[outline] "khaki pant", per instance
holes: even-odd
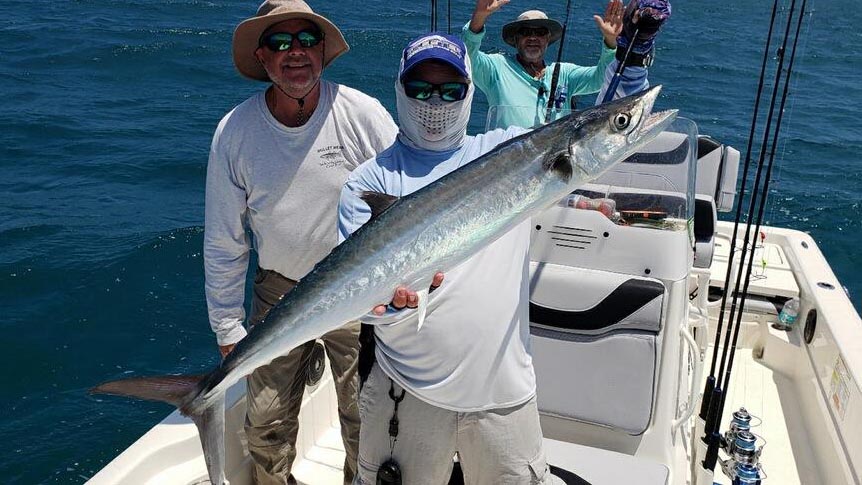
[[[535,396],[524,404],[507,408],[476,412],[455,412],[428,404],[407,392],[398,407],[398,435],[390,456],[399,464],[404,485],[447,485],[453,469],[453,455],[458,453],[465,484],[470,485],[517,485],[554,483],[548,470],[542,444],[542,436]],[[354,485],[375,485],[378,467],[390,457],[389,422],[393,415],[394,405],[389,395],[391,381],[376,363],[360,393],[359,407],[362,423],[358,463],[359,468]],[[397,384],[393,384],[394,394],[398,397],[403,389]]]
[[[253,478],[255,483],[268,485],[293,483],[290,472],[296,453],[295,444],[299,426],[298,419],[306,378],[307,364],[315,342],[308,342],[254,371],[247,379],[247,413],[245,426],[250,454],[253,460]],[[353,323],[322,336],[335,384],[342,437],[346,453],[344,468],[344,484],[351,483],[355,474],[359,434],[357,359],[359,347],[359,323]],[[252,325],[261,321],[282,296],[297,284],[274,271],[258,269],[255,280],[251,319]]]

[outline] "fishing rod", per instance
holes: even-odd
[[[638,67],[648,68],[651,64],[655,48],[654,42],[662,26],[669,18],[671,14],[671,5],[669,0],[632,0],[626,8],[623,17],[621,31],[617,38],[618,42],[616,50],[617,67],[604,93],[600,104],[611,101],[615,96],[623,75],[631,62],[635,62]],[[621,59],[620,57],[620,39],[628,43]],[[635,60],[631,54],[636,43],[645,52],[635,51]],[[626,93],[624,88],[623,96],[635,93],[631,92]],[[647,73],[643,73],[644,80]]]
[[[713,392],[705,430],[709,443],[705,458],[702,464],[704,469],[712,473],[716,465],[720,440],[718,429],[725,409],[728,385],[732,374],[733,362],[740,332],[744,305],[747,298],[754,258],[753,247],[749,255],[748,263],[743,264],[750,234],[751,221],[754,214],[755,201],[760,194],[754,234],[759,233],[763,218],[781,125],[789,89],[793,66],[797,50],[799,34],[804,16],[807,0],[803,0],[797,21],[792,50],[785,78],[784,86],[780,88],[782,71],[795,8],[795,0],[792,0],[783,42],[778,54],[779,60],[769,113],[758,164],[758,172],[753,190],[746,228],[746,234],[743,247],[731,311],[728,321],[728,338],[731,322],[735,323],[732,342],[725,341],[725,346],[722,358],[722,369],[727,362],[727,369],[724,375],[724,380],[717,382]],[[775,129],[772,133],[772,140],[763,189],[759,191],[759,181],[764,163],[771,127],[771,119],[774,112],[776,95],[779,89],[783,91]],[[736,315],[736,322],[733,321],[738,293],[743,267],[746,271],[739,311]],[[720,378],[723,370],[718,372]]]
[[[571,9],[571,0],[567,0],[566,9],[566,14],[560,39],[560,43],[558,49],[557,59],[554,68],[552,76],[548,102],[546,107],[545,120],[546,122],[550,121],[552,109],[553,109],[556,96],[556,91],[558,83],[563,50],[566,37],[567,28],[569,24]]]
[[[761,98],[765,82],[767,64],[770,57],[771,41],[778,8],[778,0],[774,0],[762,63],[754,106],[746,153],[743,165],[742,181],[740,187],[729,252],[730,256],[725,277],[726,286],[731,280],[733,266],[732,262],[735,251],[739,224],[748,182],[749,170],[757,125]],[[704,388],[701,407],[699,414],[698,428],[705,424],[716,383],[715,377],[719,346],[721,342],[721,335],[725,314],[728,293],[726,290],[722,297],[721,304],[713,348],[713,353],[710,370]],[[694,435],[700,435],[701,428]],[[704,435],[704,441],[708,438]]]
[[[437,0],[431,0],[431,25],[430,32],[437,32]]]
[[[603,98],[602,103],[610,102],[616,91],[625,68],[636,39],[639,33],[639,28],[636,28],[622,60],[619,62],[618,66],[606,91]]]
[[[772,138],[769,157],[762,195],[759,204],[754,234],[758,234],[762,223],[774,164],[779,135],[785,111],[786,103],[790,89],[790,82],[797,50],[799,35],[804,17],[807,4],[807,0],[802,0],[802,4],[798,15],[796,28],[788,66],[785,75],[784,85],[782,89],[782,96],[778,111],[778,116]],[[735,324],[735,331],[728,362],[728,366],[724,380],[725,384],[729,382],[732,372],[739,333],[742,321],[742,311],[740,307]],[[745,282],[742,294],[743,306],[747,296],[753,267],[754,251],[752,250],[749,255],[746,272]],[[727,394],[724,393],[718,415],[720,420],[723,413]],[[791,7],[790,18],[794,13]],[[785,56],[787,51],[783,51],[781,55]]]

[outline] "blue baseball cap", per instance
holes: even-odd
[[[450,65],[466,78],[470,78],[466,64],[466,48],[464,44],[459,38],[449,35],[437,33],[431,33],[419,37],[410,42],[403,51],[401,68],[398,79],[402,82],[406,74],[419,63],[428,60],[435,60],[444,62]]]

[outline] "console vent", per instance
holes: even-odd
[[[593,235],[594,231],[590,229],[556,225],[547,231],[548,236],[556,246],[565,248],[583,250],[587,248],[598,237]]]

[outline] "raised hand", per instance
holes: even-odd
[[[610,48],[616,48],[617,43],[616,40],[622,30],[623,22],[623,4],[621,0],[610,0],[607,6],[603,17],[594,14],[593,18],[604,39],[606,46]]]
[[[475,13],[483,14],[487,16],[495,12],[508,3],[509,3],[509,0],[477,0],[475,9],[474,10]]]
[[[509,2],[509,0],[477,0],[475,8],[472,15],[469,28],[475,33],[479,33],[484,29],[484,25],[487,17],[501,8]]]

